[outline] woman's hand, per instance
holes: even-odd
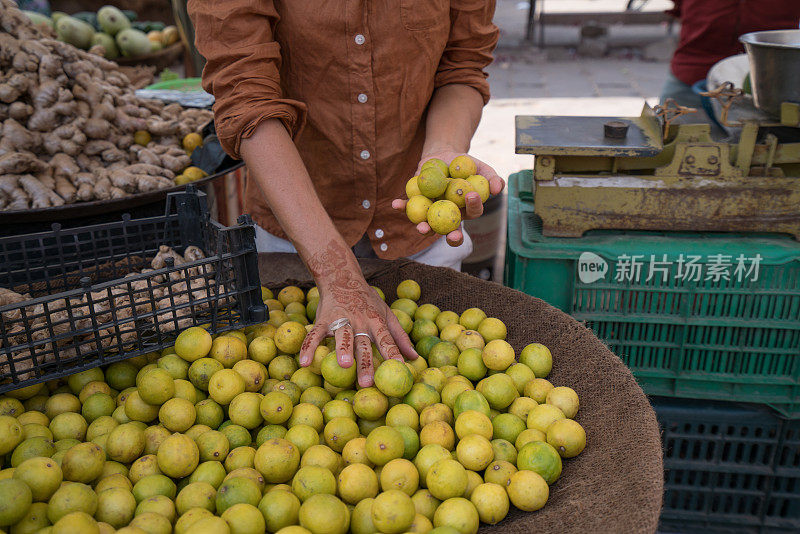
[[[403,330],[394,314],[374,289],[367,284],[351,251],[335,239],[322,251],[312,256],[306,263],[315,279],[320,292],[320,299],[316,313],[315,326],[307,335],[301,348],[299,361],[302,366],[310,365],[317,347],[326,336],[334,335],[338,363],[343,369],[357,363],[357,379],[359,387],[370,387],[373,383],[373,364],[371,342],[375,343],[380,353],[385,359],[392,358],[401,361],[418,357],[411,340]],[[348,319],[346,324],[332,332],[330,326],[341,319]]]
[[[497,174],[492,167],[478,159],[470,156],[477,166],[477,174],[485,177],[489,182],[491,195],[497,195],[504,189],[505,183]],[[466,205],[462,212],[462,219],[474,219],[480,217],[483,213],[483,204],[478,192],[468,192],[465,198]],[[465,155],[452,150],[445,149],[424,154],[417,168],[415,175],[419,174],[422,164],[433,158],[438,158],[448,163],[458,156]],[[447,234],[446,239],[448,244],[452,246],[460,246],[463,242],[463,234],[460,228]],[[433,232],[428,223],[424,221],[417,224],[417,229],[421,234],[429,235]],[[405,211],[407,199],[394,199],[391,206],[398,211]]]

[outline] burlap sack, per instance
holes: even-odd
[[[414,279],[422,286],[422,302],[430,302],[445,310],[460,312],[470,307],[481,307],[488,315],[500,318],[508,327],[508,340],[518,353],[527,343],[540,342],[551,349],[555,365],[549,378],[554,384],[570,386],[579,394],[581,405],[576,419],[587,431],[587,447],[579,457],[565,461],[561,478],[551,488],[550,498],[545,508],[534,513],[524,513],[512,508],[507,518],[498,525],[481,527],[481,533],[554,533],[563,534],[650,533],[655,532],[662,503],[663,469],[659,428],[653,409],[629,370],[591,331],[569,316],[540,300],[511,289],[447,269],[430,267],[404,260],[392,262],[369,260],[361,263],[368,282],[381,288],[389,301],[394,300],[396,284],[405,279]],[[272,288],[295,283],[308,288],[312,283],[308,272],[294,255],[271,254],[259,257],[262,283]]]

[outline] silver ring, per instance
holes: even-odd
[[[356,333],[354,336],[354,337],[363,336],[367,337],[370,341],[371,342],[372,340],[371,335],[367,333]]]
[[[332,322],[329,326],[329,331],[333,333],[339,329],[345,326],[350,326],[349,318],[343,317]]]

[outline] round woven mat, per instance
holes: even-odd
[[[361,263],[368,282],[381,288],[389,301],[396,299],[395,288],[401,280],[412,278],[422,286],[422,301],[459,313],[470,307],[481,307],[488,315],[502,319],[508,327],[508,340],[518,353],[527,343],[540,342],[551,350],[554,360],[553,370],[549,378],[554,384],[572,387],[580,396],[580,408],[576,419],[587,431],[587,447],[579,457],[565,461],[561,477],[551,488],[550,500],[543,509],[533,513],[524,513],[513,508],[505,520],[495,526],[482,526],[480,533],[551,533],[566,534],[655,532],[661,508],[663,488],[663,468],[659,426],[650,403],[627,367],[587,328],[566,314],[540,300],[511,289],[447,269],[430,267],[404,260],[392,262],[369,260]],[[311,278],[295,255],[263,254],[259,259],[262,283],[273,288],[288,284],[311,286]]]

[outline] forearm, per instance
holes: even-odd
[[[465,85],[447,85],[437,89],[434,93],[429,107],[426,125],[426,137],[423,149],[423,155],[447,150],[462,153],[468,153],[471,140],[480,120],[483,107],[483,99],[480,93],[472,87]]]
[[[307,265],[318,263],[320,258],[334,249],[343,256],[340,261],[346,260],[346,265],[358,269],[356,260],[325,210],[317,195],[305,166],[293,142],[285,128],[279,120],[267,120],[262,123],[251,137],[241,141],[241,152],[248,169],[248,176],[256,181],[276,218]],[[317,278],[321,273],[312,272]]]

